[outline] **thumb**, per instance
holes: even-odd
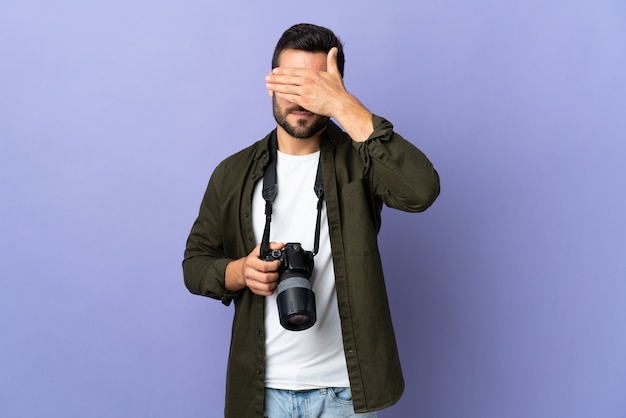
[[[275,250],[279,250],[283,248],[284,248],[285,244],[281,242],[270,242],[270,249]]]
[[[334,48],[331,48],[327,55],[327,72],[337,74],[340,74],[337,63],[338,47],[332,47]]]

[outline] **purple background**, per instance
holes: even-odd
[[[185,242],[210,174],[220,160],[272,130],[273,118],[263,79],[269,69],[273,45],[286,27],[304,21],[329,26],[346,42],[346,86],[373,111],[389,118],[400,132],[427,153],[442,175],[442,195],[424,215],[410,215],[386,209],[381,242],[397,336],[407,384],[404,398],[379,417],[480,418],[622,418],[626,416],[626,81],[626,6],[622,0],[402,1],[273,2],[0,0],[0,415],[4,417],[221,417],[232,308],[186,292],[180,266]]]

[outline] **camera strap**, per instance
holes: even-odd
[[[270,227],[272,212],[272,205],[277,195],[278,190],[276,169],[277,153],[277,140],[276,131],[274,131],[269,143],[270,147],[269,160],[264,172],[262,195],[266,203],[265,209],[266,221],[261,246],[261,254],[265,254],[269,249],[269,243]],[[324,192],[321,161],[321,151],[320,154],[320,160],[318,163],[317,173],[314,186],[315,193],[318,198],[317,209],[317,217],[315,231],[313,255],[317,254],[319,250],[320,231],[321,223],[321,215],[323,204],[323,198]]]

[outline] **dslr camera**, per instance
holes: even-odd
[[[305,330],[313,326],[316,321],[315,295],[312,290],[311,277],[314,266],[314,253],[303,249],[300,243],[287,243],[282,250],[267,250],[262,257],[265,261],[280,261],[278,286],[277,291],[277,303],[280,323],[285,329],[295,331]]]

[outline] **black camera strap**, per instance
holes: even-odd
[[[270,227],[272,212],[272,205],[276,197],[278,190],[276,169],[277,153],[277,141],[276,130],[270,139],[270,149],[269,160],[264,172],[262,195],[266,203],[265,209],[266,221],[260,250],[262,255],[266,254],[269,249],[269,243]],[[317,218],[315,231],[313,255],[317,254],[319,250],[322,205],[324,192],[321,161],[321,151],[320,154],[320,160],[318,163],[317,173],[314,188],[315,193],[318,198],[317,209]]]

